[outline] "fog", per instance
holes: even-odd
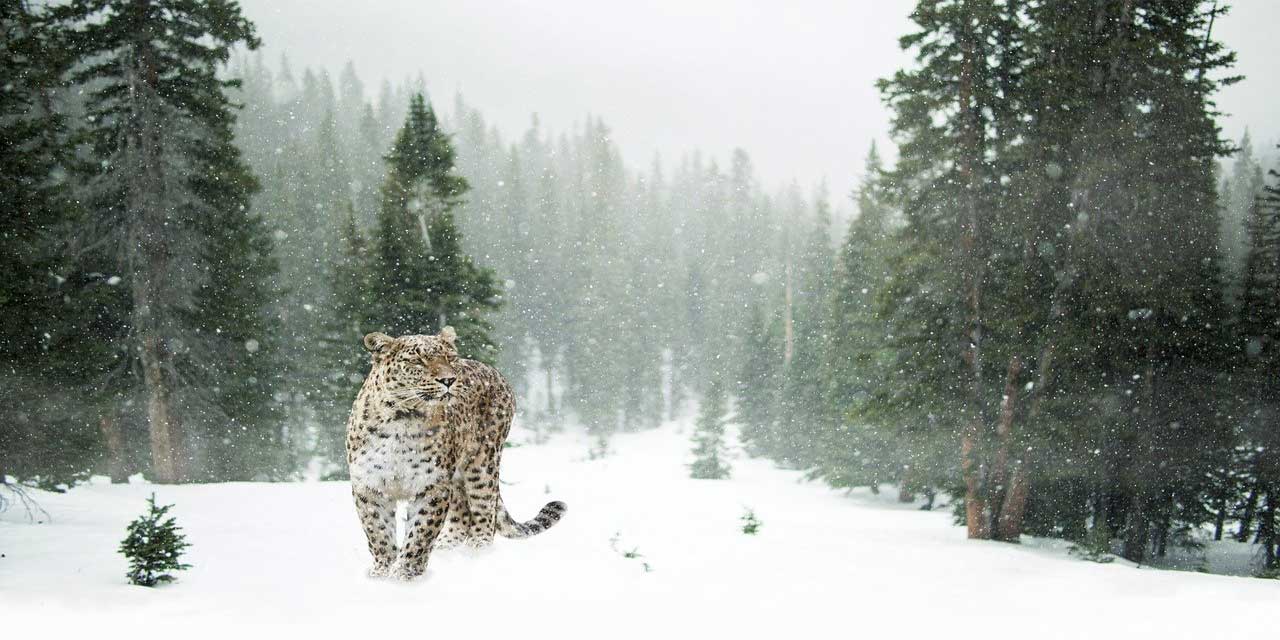
[[[421,72],[433,97],[446,106],[458,91],[510,136],[521,132],[534,112],[553,129],[562,130],[590,113],[605,118],[629,161],[643,166],[655,152],[669,159],[697,148],[725,160],[735,146],[749,150],[764,181],[774,184],[795,179],[807,187],[826,177],[835,194],[848,192],[860,171],[861,157],[872,138],[888,144],[888,115],[873,84],[910,60],[898,49],[898,38],[910,30],[911,1],[841,2],[807,0],[743,2],[728,0],[618,2],[614,0],[448,2],[400,0],[354,3],[343,0],[244,0],[245,13],[257,24],[269,61],[286,51],[296,66],[315,65],[335,72],[350,59],[373,92],[384,78],[394,82]],[[1248,125],[1257,143],[1266,143],[1280,136],[1280,125],[1272,117],[1280,86],[1267,80],[1280,53],[1280,43],[1262,27],[1280,22],[1280,3],[1264,0],[1240,0],[1214,30],[1239,56],[1237,71],[1252,80],[1223,90],[1220,102],[1226,136],[1236,140]]]

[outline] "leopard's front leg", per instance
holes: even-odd
[[[373,564],[368,572],[371,577],[384,577],[388,575],[396,556],[395,539],[395,502],[377,491],[353,483],[352,490],[359,518],[367,538],[369,551],[373,559]]]
[[[446,480],[429,486],[408,501],[407,510],[406,537],[397,558],[394,575],[400,579],[409,580],[422,575],[425,571],[431,549],[444,524],[450,502],[451,482]]]

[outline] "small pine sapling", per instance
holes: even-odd
[[[1110,528],[1104,523],[1100,522],[1091,527],[1083,540],[1077,544],[1070,547],[1069,552],[1085,560],[1103,564],[1113,562],[1115,558],[1111,551],[1111,535]]]
[[[730,468],[724,460],[726,454],[724,442],[724,437],[727,408],[727,400],[723,385],[719,379],[712,381],[702,401],[693,439],[695,460],[690,466],[690,476],[695,479],[720,479],[729,478]]]
[[[742,523],[742,532],[747,535],[756,535],[761,527],[762,523],[757,517],[753,510],[748,508],[740,519]]]
[[[149,587],[175,579],[168,572],[188,569],[191,565],[180,563],[180,557],[183,551],[190,546],[172,516],[165,517],[173,505],[157,506],[154,492],[148,500],[148,512],[128,525],[127,536],[122,542],[118,551],[130,560],[130,568],[126,576],[131,584]]]
[[[610,455],[611,451],[609,444],[608,434],[601,433],[596,436],[595,441],[589,449],[588,456],[588,460],[596,460],[604,458]]]

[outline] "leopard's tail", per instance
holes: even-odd
[[[501,499],[499,497],[498,533],[507,538],[526,538],[542,532],[556,524],[563,516],[567,509],[565,503],[558,501],[549,502],[543,507],[535,518],[526,522],[518,522],[511,517]]]

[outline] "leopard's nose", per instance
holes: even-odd
[[[447,388],[452,386],[451,385],[456,381],[456,377],[441,377],[436,379],[438,382]]]

